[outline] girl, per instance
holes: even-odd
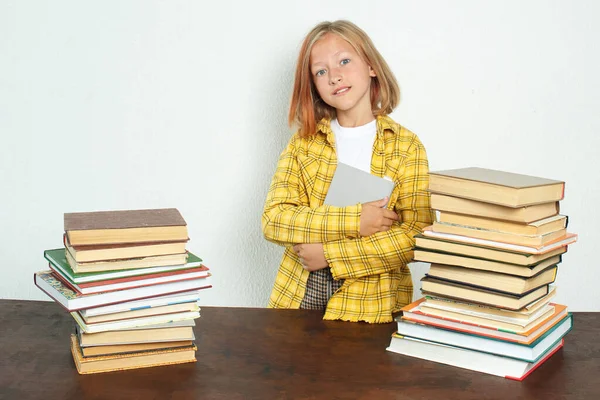
[[[262,226],[265,239],[286,247],[269,302],[271,308],[308,308],[325,309],[324,319],[384,323],[394,321],[391,314],[412,301],[412,281],[408,264],[412,259],[415,234],[433,221],[428,192],[428,163],[424,147],[415,135],[388,117],[399,100],[399,87],[392,72],[365,32],[349,21],[321,22],[309,32],[302,45],[298,59],[289,116],[290,125],[296,124],[299,128],[280,157],[267,197],[262,218]],[[389,199],[345,207],[336,207],[323,204],[338,161],[360,168],[377,176],[389,176],[396,184]]]

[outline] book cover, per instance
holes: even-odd
[[[543,334],[532,343],[526,344],[511,342],[466,332],[456,331],[425,324],[421,324],[403,320],[398,320],[398,334],[435,343],[442,344],[499,355],[534,363],[540,359],[547,351],[561,341],[572,329],[572,315],[570,314]]]
[[[176,208],[166,208],[162,209],[125,210],[67,213],[64,214],[64,230],[67,231],[113,229],[141,228],[171,226],[185,226],[186,222]]]
[[[86,295],[80,294],[68,286],[66,280],[62,280],[51,271],[41,271],[34,274],[34,284],[68,311],[77,311],[83,309],[114,304],[126,301],[143,299],[154,297],[161,295],[188,292],[194,290],[210,288],[211,284],[210,277],[205,278],[166,283],[143,287],[110,292]]]
[[[390,179],[386,177],[379,177],[362,170],[343,163],[338,163],[332,181],[328,190],[324,204],[333,206],[342,207],[379,200],[386,197],[390,198],[394,187],[394,182]]]
[[[568,233],[562,237],[540,246],[526,246],[476,238],[453,234],[437,232],[433,231],[432,226],[430,226],[423,229],[423,235],[436,238],[459,242],[486,246],[498,249],[502,249],[511,250],[533,254],[543,254],[561,247],[569,245],[577,241],[578,237],[578,234]]]
[[[91,272],[74,272],[67,260],[65,253],[65,248],[44,251],[44,256],[49,262],[51,269],[60,271],[62,275],[69,279],[72,283],[79,283],[92,282],[127,277],[131,277],[185,269],[201,266],[202,259],[196,255],[190,252],[187,253],[187,262],[184,264],[169,266],[162,266],[143,268],[138,268],[122,270]]]
[[[403,336],[398,334],[393,334],[390,345],[386,350],[409,356],[453,366],[498,376],[513,380],[523,380],[564,346],[564,340],[560,341],[546,352],[537,362],[533,363],[478,351],[460,348],[459,347],[436,343]]]
[[[564,185],[563,181],[544,178],[516,173],[477,167],[469,167],[464,168],[429,172],[431,176],[441,176],[484,183],[518,189],[523,188],[552,185]]]

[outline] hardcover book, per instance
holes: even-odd
[[[564,182],[556,180],[496,170],[474,167],[430,172],[430,192],[459,197],[516,208],[530,205],[560,201],[564,198]]]
[[[142,243],[172,241],[186,241],[188,237],[186,222],[177,209],[173,208],[161,209],[131,210],[64,213],[64,229],[67,235],[68,241],[72,246],[85,245],[135,243]]]

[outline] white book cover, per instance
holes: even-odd
[[[363,203],[380,200],[386,197],[390,197],[394,187],[394,183],[389,177],[379,177],[362,170],[343,163],[338,163],[337,167],[326,197],[324,204],[333,206],[342,207],[350,206],[359,203]]]

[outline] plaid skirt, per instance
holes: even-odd
[[[305,294],[300,306],[301,309],[312,309],[325,310],[328,301],[331,297],[343,284],[344,280],[334,280],[329,267],[323,269],[311,272],[308,279]]]

